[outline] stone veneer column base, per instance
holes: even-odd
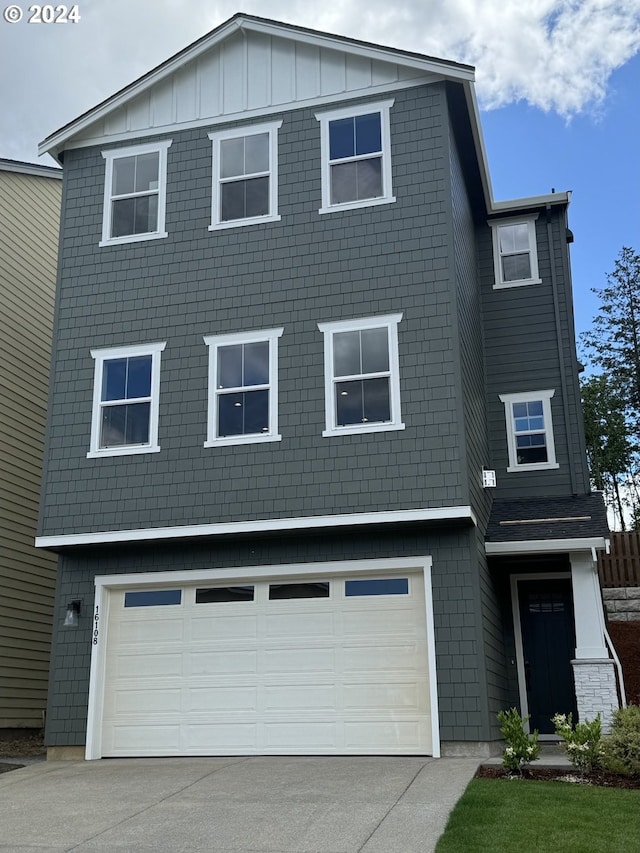
[[[603,733],[609,733],[611,726],[612,712],[619,707],[613,659],[575,659],[571,661],[573,667],[576,697],[579,721],[592,720],[600,713]]]

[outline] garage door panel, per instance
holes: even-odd
[[[158,642],[169,644],[182,643],[184,636],[184,620],[182,615],[180,619],[157,619],[123,618],[113,623],[113,639],[118,643],[134,645],[138,647],[142,645],[152,645]]]
[[[331,612],[294,612],[281,612],[277,614],[270,614],[265,617],[265,639],[277,639],[285,637],[293,641],[297,638],[307,638],[311,637],[324,638],[333,638],[335,630],[335,615]],[[327,607],[326,600],[313,600],[319,602],[322,606]]]
[[[256,615],[247,615],[243,613],[229,614],[225,608],[223,616],[219,610],[227,605],[213,605],[197,605],[198,610],[203,609],[192,618],[190,629],[192,640],[210,643],[221,642],[227,644],[230,640],[246,641],[256,639],[258,631]]]
[[[189,751],[204,753],[211,750],[211,743],[218,745],[218,752],[226,754],[249,752],[255,752],[257,747],[257,727],[255,722],[239,723],[232,723],[225,721],[218,724],[206,723],[196,724],[190,723],[185,726],[185,740]]]
[[[264,727],[265,743],[267,748],[274,749],[298,749],[312,752],[315,748],[334,750],[337,742],[337,724],[323,721],[312,721],[306,720],[302,722],[265,722]]]
[[[391,684],[367,683],[359,683],[346,685],[343,692],[344,710],[349,711],[383,711],[396,710],[403,713],[425,713],[428,709],[427,694],[427,684],[414,681],[404,681]]]
[[[317,647],[312,646],[305,648],[270,648],[261,651],[261,670],[267,676],[272,673],[277,674],[283,672],[306,672],[310,671],[319,672],[333,672],[335,668],[335,652],[333,647]]]
[[[180,607],[124,607],[122,592],[110,600],[103,716],[103,755],[306,754],[391,754],[429,752],[431,744],[428,663],[422,579],[411,577],[408,595],[345,595],[345,579],[329,579],[330,597],[269,599],[269,580],[254,581],[254,600],[196,602],[194,586],[183,585]],[[372,584],[356,589],[377,588]]]
[[[157,651],[153,654],[146,654],[142,651],[134,653],[121,653],[111,660],[110,667],[114,678],[118,679],[137,678],[146,678],[160,676],[173,676],[180,677],[182,673],[182,655],[176,652],[168,653]]]
[[[415,645],[387,645],[381,644],[376,646],[373,653],[370,646],[344,646],[342,664],[345,673],[353,672],[364,672],[373,670],[385,672],[416,671],[420,664],[419,648]]]
[[[424,732],[428,731],[426,718],[406,721],[401,720],[345,722],[344,728],[345,744],[347,749],[361,750],[371,743],[377,744],[380,748],[384,748],[396,750],[413,746],[426,747]]]
[[[242,650],[227,649],[218,651],[211,650],[205,651],[199,650],[186,654],[188,668],[191,674],[195,676],[216,673],[221,675],[251,673],[257,673],[258,654],[256,649]]]
[[[337,692],[335,684],[316,685],[296,683],[289,684],[279,684],[275,686],[266,686],[262,692],[265,711],[299,711],[313,709],[335,710],[337,702]]]
[[[215,712],[235,711],[239,712],[256,710],[258,702],[258,690],[256,686],[209,686],[211,687],[191,688],[186,689],[187,699],[186,706],[193,712],[217,710]]]

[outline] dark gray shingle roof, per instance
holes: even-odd
[[[511,542],[535,540],[566,539],[598,537],[609,537],[609,532],[604,501],[601,493],[595,492],[588,495],[540,498],[527,498],[512,500],[500,499],[494,501],[486,535],[486,542]]]

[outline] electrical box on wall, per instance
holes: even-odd
[[[496,488],[496,474],[495,470],[484,469],[482,473],[483,481],[483,488]]]

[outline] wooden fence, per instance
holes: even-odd
[[[622,587],[630,587],[640,586],[640,531],[633,531],[629,532],[612,532],[610,555],[599,551],[598,558],[598,567],[601,583],[603,588]]]

